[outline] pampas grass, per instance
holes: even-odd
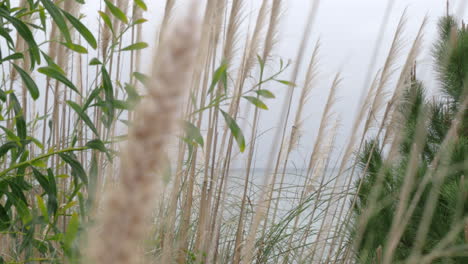
[[[26,54],[19,64],[32,77],[44,82],[42,121],[31,102],[26,84],[19,86],[17,70],[6,67],[10,79],[3,82],[6,92],[20,91],[23,115],[28,118],[28,137],[21,144],[41,138],[43,143],[27,148],[0,146],[3,171],[0,175],[0,183],[8,182],[0,191],[0,216],[15,219],[0,237],[2,244],[1,257],[12,263],[43,258],[45,262],[84,263],[335,263],[367,263],[358,252],[372,218],[384,204],[378,197],[385,184],[385,167],[401,161],[400,147],[405,137],[401,126],[405,118],[399,110],[409,86],[416,82],[416,62],[422,50],[427,17],[423,21],[411,43],[405,43],[408,11],[401,15],[382,65],[377,65],[394,2],[389,0],[365,76],[365,85],[349,134],[343,134],[341,114],[336,110],[342,89],[348,86],[349,79],[341,71],[332,74],[330,83],[324,86],[326,53],[322,50],[328,44],[319,40],[310,52],[308,48],[316,33],[314,23],[319,14],[321,1],[312,1],[293,63],[286,63],[276,55],[276,43],[280,41],[282,17],[288,1],[208,0],[191,4],[184,19],[179,18],[184,1],[166,0],[152,47],[151,71],[145,76],[144,58],[144,1],[109,0],[101,3],[96,50],[91,50],[89,41],[66,19],[72,43],[65,43],[61,28],[53,21],[45,32],[46,41],[41,46],[63,75],[75,85],[80,94],[73,92],[67,84],[53,76],[42,76],[30,70],[29,43],[17,34],[14,51]],[[417,138],[408,149],[408,166],[404,168],[401,189],[391,199],[396,201],[388,238],[370,253],[372,263],[393,263],[403,236],[419,203],[425,202],[421,213],[425,218],[415,230],[416,240],[405,263],[430,263],[465,251],[464,246],[452,247],[454,239],[468,240],[468,224],[455,221],[451,230],[426,253],[424,249],[444,180],[453,168],[440,167],[452,153],[452,144],[463,141],[462,125],[467,105],[466,100],[452,107],[457,110],[447,135],[420,183],[416,176],[429,134],[425,129],[431,117],[430,108],[423,108],[414,128]],[[28,221],[17,204],[10,205],[10,194],[18,192],[8,180],[24,177],[26,209],[35,221]],[[15,144],[18,118],[14,111],[7,110],[6,127],[2,143]],[[356,217],[354,209],[359,206],[366,175],[376,173],[367,205]],[[86,24],[90,22],[79,14],[81,5],[74,0],[54,4]],[[373,171],[372,156],[360,160],[360,153],[368,151],[387,157],[377,172]],[[314,132],[304,126],[309,112],[321,111]],[[319,110],[312,102],[316,91],[329,95]],[[21,19],[31,25],[39,22],[34,12]],[[278,117],[267,114],[268,107],[280,105]],[[85,48],[89,54],[79,53],[69,48],[71,44]],[[50,193],[49,182],[56,179],[58,191]],[[454,46],[460,38],[448,32]],[[56,212],[51,208],[54,196],[58,199]],[[54,251],[44,254],[41,242]],[[15,98],[10,97],[6,108],[12,108]],[[34,237],[34,243],[25,246],[28,236]],[[88,248],[84,255],[80,256],[79,247]],[[456,197],[464,197],[466,191],[462,188]],[[201,22],[197,17],[198,11],[203,14]],[[377,140],[367,143],[371,135]],[[264,171],[257,168],[264,162]]]
[[[125,154],[122,158],[123,164],[121,171],[121,184],[109,194],[99,225],[99,230],[92,234],[90,241],[93,259],[98,263],[138,263],[138,246],[145,237],[146,232],[145,228],[154,199],[161,190],[161,179],[156,170],[162,167],[163,155],[167,142],[174,130],[177,105],[184,91],[193,62],[195,48],[197,43],[196,38],[196,23],[194,17],[190,18],[178,24],[166,38],[162,49],[163,53],[159,55],[152,73],[153,78],[148,86],[148,98],[137,108],[134,122],[134,126],[131,131]]]

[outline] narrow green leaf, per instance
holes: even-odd
[[[86,143],[86,146],[92,149],[94,149],[102,152],[106,154],[109,160],[112,160],[112,158],[109,151],[106,147],[104,143],[99,139],[95,139]]]
[[[0,7],[0,17],[3,17],[11,23],[15,28],[19,34],[28,44],[30,51],[29,51],[31,55],[31,68],[32,70],[35,66],[35,62],[41,63],[40,62],[40,54],[38,46],[32,33],[29,29],[27,25],[20,20],[14,17],[10,16],[8,12],[4,9]]]
[[[33,167],[32,166],[33,174],[34,176],[46,193],[49,193],[49,183],[46,177],[39,171]]]
[[[142,10],[147,11],[147,6],[145,2],[143,1],[145,0],[135,0],[135,4],[142,9]]]
[[[224,61],[217,69],[215,72],[214,72],[212,81],[209,89],[208,94],[212,93],[214,89],[217,84],[223,77],[224,74],[227,78],[227,66],[228,66],[227,62]]]
[[[256,97],[250,96],[244,96],[242,97],[246,99],[257,107],[261,109],[268,110],[268,108],[261,100]]]
[[[93,202],[96,195],[97,188],[98,174],[98,167],[96,153],[93,153],[91,160],[91,163],[89,169],[89,180],[88,197],[89,201],[88,203],[90,206]]]
[[[148,44],[145,42],[140,42],[133,44],[126,47],[120,50],[123,51],[140,50],[148,47]]]
[[[14,47],[14,43],[13,40],[10,35],[9,32],[2,27],[0,27],[0,36],[4,37],[7,42],[7,43],[10,47]]]
[[[47,76],[57,80],[62,83],[64,84],[80,95],[82,95],[80,93],[73,83],[60,72],[60,71],[53,67],[48,66],[46,67],[42,67],[37,70],[39,72]]]
[[[74,156],[70,153],[59,153],[59,155],[63,161],[64,161],[70,166],[72,170],[71,174],[76,177],[80,178],[80,179],[83,183],[87,185],[88,181],[86,173],[82,166]]]
[[[83,106],[83,111],[86,111],[87,109],[91,104],[96,97],[97,99],[99,95],[102,90],[102,88],[100,87],[96,87],[89,95],[84,105]]]
[[[260,96],[267,98],[276,98],[274,94],[270,91],[268,90],[262,89],[260,90],[256,90],[255,92]]]
[[[204,140],[199,128],[190,122],[188,121],[184,121],[184,125],[186,136],[188,139],[197,143],[202,147],[204,146]]]
[[[27,88],[30,93],[32,98],[36,101],[39,97],[39,90],[36,84],[33,80],[28,73],[15,64],[13,64],[14,67],[18,73],[19,73],[24,84]]]
[[[18,53],[14,53],[0,60],[0,63],[10,60],[14,60],[23,59],[24,57],[22,53],[16,52]]]
[[[221,112],[230,130],[236,141],[241,152],[244,152],[245,148],[246,145],[244,136],[241,130],[234,119],[227,113],[220,109]]]
[[[53,59],[44,52],[41,51],[42,54],[46,61],[48,66],[54,68],[58,71],[63,75],[65,75],[66,74],[64,70],[57,64],[53,61]]]
[[[142,18],[135,20],[133,23],[133,25],[136,25],[146,23],[148,20],[144,18]]]
[[[102,70],[102,76],[103,80],[102,80],[105,97],[106,109],[105,113],[106,113],[108,119],[106,123],[106,124],[108,128],[111,124],[114,118],[114,107],[113,103],[114,99],[114,94],[112,82],[108,73],[105,67],[103,65]]]
[[[66,251],[70,252],[73,243],[77,237],[78,232],[79,228],[79,218],[77,213],[73,213],[69,222],[67,226],[67,229],[63,238],[64,248],[65,246]]]
[[[47,209],[45,205],[45,203],[41,196],[37,195],[36,194],[36,198],[38,206],[41,212],[45,219],[49,219],[49,217]]]
[[[88,43],[93,49],[97,49],[97,42],[95,38],[88,28],[83,24],[79,20],[69,13],[63,10],[62,11],[62,12],[65,16],[67,19],[80,34]]]
[[[124,12],[117,7],[118,6],[113,5],[110,1],[106,0],[104,0],[106,4],[106,5],[109,9],[110,12],[117,18],[126,24],[128,24],[128,19]]]
[[[0,88],[0,100],[4,102],[6,102],[7,98],[7,94],[2,90]]]
[[[10,225],[10,219],[8,213],[5,209],[1,203],[0,206],[0,231],[2,231],[8,229]],[[2,263],[1,260],[0,263]]]
[[[66,22],[61,13],[59,7],[50,0],[40,0],[51,16],[57,26],[62,33],[66,41],[71,43],[71,36],[67,26]]]
[[[94,58],[90,61],[89,65],[101,65],[102,63],[99,59],[95,58]]]
[[[31,219],[31,215],[27,205],[21,198],[14,195],[12,194],[14,193],[6,193],[7,196],[10,202],[11,201],[13,205],[14,203],[15,208],[17,211],[23,223],[23,224],[27,224],[30,220]]]
[[[0,147],[0,158],[4,156],[10,149],[15,148],[18,146],[16,142],[11,141],[6,143],[1,146]]]
[[[274,80],[280,83],[288,86],[294,87],[297,86],[293,83],[289,81],[285,80]]]
[[[52,169],[47,169],[48,174],[49,190],[48,197],[48,201],[47,206],[49,215],[55,215],[58,209],[57,192],[57,187],[54,175]]]
[[[115,34],[113,28],[113,26],[111,20],[107,14],[101,11],[98,11],[98,12],[100,16],[103,20],[106,25],[111,31],[114,35]]]
[[[80,45],[69,42],[70,43],[61,43],[65,46],[71,50],[81,54],[87,54],[88,52],[88,50],[84,47]]]
[[[99,136],[99,135],[97,130],[94,124],[89,117],[81,108],[79,105],[72,101],[68,100],[67,103],[78,115],[93,132],[98,138]]]
[[[16,93],[10,93],[10,102],[13,107],[13,108],[15,115],[14,119],[15,119],[17,134],[20,139],[25,140],[27,136],[27,128],[26,121],[23,114],[23,110],[15,94]]]
[[[146,85],[148,83],[149,77],[146,75],[142,73],[138,72],[134,72],[133,75],[134,77],[144,85]]]

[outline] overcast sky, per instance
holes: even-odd
[[[301,145],[293,155],[294,166],[301,167],[308,156],[315,139],[324,103],[330,87],[333,76],[339,71],[343,78],[339,93],[337,112],[341,118],[341,132],[338,145],[343,145],[351,127],[361,93],[365,86],[366,74],[388,3],[394,1],[388,21],[385,27],[384,38],[376,60],[375,72],[383,65],[399,20],[406,8],[407,22],[404,32],[405,45],[401,52],[400,67],[405,57],[410,45],[414,39],[423,19],[427,14],[429,22],[425,30],[424,49],[418,59],[418,78],[424,81],[431,92],[437,92],[437,85],[433,78],[432,59],[430,55],[430,48],[435,38],[437,20],[446,12],[446,0],[322,0],[319,9],[311,36],[311,40],[307,48],[305,58],[307,65],[316,41],[320,38],[321,43],[320,58],[320,80],[312,93],[312,97],[305,109],[304,114],[307,119],[302,132]],[[284,0],[279,41],[274,52],[275,58],[290,59],[294,64],[300,41],[303,35],[305,23],[313,0]],[[162,18],[165,0],[147,1],[149,11],[144,16],[151,22],[146,25],[144,37],[149,44],[154,43],[154,35]],[[261,131],[275,128],[281,107],[281,99],[267,102],[271,110],[262,113]],[[267,153],[272,142],[274,134],[272,129],[260,139],[256,167],[262,167],[266,158],[262,153]],[[450,5],[451,13],[456,13],[461,20],[466,13],[466,0],[452,0]],[[250,19],[255,19],[255,15],[262,0],[246,0],[244,8],[247,14],[254,14]],[[177,0],[176,5],[176,13],[187,6],[188,0]],[[97,5],[88,1],[87,10],[83,10],[87,15],[95,11]],[[273,89],[280,98],[285,88],[274,85],[268,88]],[[150,56],[145,56],[144,66],[151,67]],[[302,77],[297,83],[301,89]],[[288,79],[290,75],[284,75],[281,79]],[[202,6],[205,0],[200,0]]]
[[[341,117],[342,123],[341,135],[339,141],[343,144],[353,121],[355,111],[365,82],[367,70],[385,12],[388,5],[388,0],[325,0],[321,2],[312,33],[310,44],[307,49],[306,60],[311,56],[314,45],[319,37],[321,42],[320,59],[320,81],[314,91],[303,116],[307,117],[301,139],[301,145],[293,155],[294,166],[301,167],[308,156],[314,141],[322,110],[333,77],[339,70],[344,78],[340,89],[337,111]],[[377,67],[374,71],[381,67],[387,55],[398,22],[405,9],[407,13],[407,23],[405,28],[404,39],[410,45],[425,16],[429,16],[429,22],[425,31],[425,48],[418,60],[418,77],[426,82],[428,89],[435,92],[437,88],[433,78],[432,60],[429,50],[435,37],[437,20],[446,12],[446,0],[389,0],[394,1],[388,23],[385,28],[383,43],[377,58]],[[278,57],[294,62],[299,44],[304,32],[304,28],[312,0],[284,0],[284,15],[281,21],[280,40],[274,53]],[[266,130],[275,126],[281,105],[279,99],[274,102],[268,102],[270,110],[262,115],[262,130]],[[274,133],[270,131],[263,136],[259,143],[259,150],[257,154],[257,167],[263,167],[267,156],[262,154],[267,152],[272,142]],[[150,5],[150,12],[147,17],[154,22],[160,19],[164,1],[153,1]],[[260,0],[249,0],[244,8],[254,14],[261,2]],[[458,9],[463,5],[460,1],[451,1],[451,11],[462,17],[464,12]],[[182,9],[186,1],[179,1],[176,9]],[[408,48],[404,48],[401,53],[403,61]],[[274,87],[279,96],[284,88]],[[290,78],[286,74],[285,79]]]

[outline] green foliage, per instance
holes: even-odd
[[[58,1],[44,0],[30,0],[25,7],[13,7],[11,1],[0,1],[0,40],[2,47],[0,54],[0,64],[5,75],[0,84],[0,180],[0,241],[14,241],[6,247],[12,250],[8,255],[0,255],[0,263],[79,263],[81,258],[80,241],[83,229],[89,224],[91,211],[99,186],[98,178],[102,168],[111,163],[115,153],[110,146],[117,141],[111,132],[112,126],[135,105],[140,98],[134,83],[126,84],[125,89],[121,87],[120,80],[106,68],[110,58],[119,56],[122,51],[132,52],[146,48],[146,43],[129,43],[128,47],[122,49],[120,44],[127,33],[135,26],[145,22],[142,18],[136,22],[111,3],[106,3],[112,15],[126,24],[119,30],[113,28],[110,17],[103,13],[99,13],[114,35],[107,50],[96,52],[97,56],[82,65],[100,65],[95,74],[86,78],[92,78],[89,83],[77,79],[76,57],[89,51],[78,42],[79,36],[94,50],[98,49],[97,36],[88,27],[80,14],[76,17]],[[46,108],[42,116],[33,112],[29,106],[31,99],[40,102],[53,101],[52,107]],[[57,49],[49,53],[51,45],[65,51],[57,58]],[[138,8],[146,9],[145,1],[137,1]],[[53,28],[58,39],[48,39]],[[121,97],[117,97],[116,92],[119,87]],[[67,52],[77,52],[70,56]],[[20,39],[25,43],[20,46]],[[75,2],[83,4],[84,0]],[[67,100],[61,100],[65,95]]]
[[[392,239],[390,229],[394,222],[403,190],[410,187],[405,206],[409,206],[410,201],[417,198],[418,188],[422,188],[417,202],[396,248],[392,263],[400,263],[413,256],[416,247],[421,244],[422,255],[433,251],[452,229],[457,225],[464,224],[464,220],[468,215],[468,208],[466,201],[467,186],[464,178],[467,173],[466,163],[468,156],[467,118],[462,118],[457,137],[447,137],[449,131],[463,102],[467,100],[466,83],[468,75],[468,32],[463,28],[459,29],[453,17],[443,17],[439,24],[439,39],[434,48],[434,55],[442,93],[447,97],[428,101],[422,84],[412,78],[409,87],[404,94],[397,110],[400,118],[396,128],[402,137],[398,145],[399,149],[398,158],[385,157],[387,152],[376,139],[368,141],[359,155],[361,169],[366,174],[355,184],[360,185],[357,202],[353,208],[355,220],[351,230],[351,240],[356,237],[363,214],[371,213],[362,233],[362,241],[357,247],[356,263],[376,263],[379,249],[385,251]],[[467,263],[466,251],[456,251],[449,256],[436,258],[432,263]],[[466,245],[465,235],[462,227],[453,239],[447,242],[453,247]],[[416,241],[423,221],[429,221],[429,228],[424,241]],[[436,197],[432,219],[424,219],[431,197]],[[421,185],[428,176],[432,177],[428,185]],[[374,208],[369,207],[372,202]],[[418,151],[415,146],[420,146]]]

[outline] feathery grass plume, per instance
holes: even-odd
[[[229,22],[227,28],[223,52],[223,57],[230,66],[234,56],[235,49],[235,45],[237,42],[239,33],[239,29],[242,17],[242,13],[244,2],[244,0],[233,0],[231,5],[231,9],[229,17]]]
[[[254,31],[247,47],[246,47],[243,59],[243,64],[236,85],[237,86],[233,103],[230,108],[234,116],[237,116],[240,98],[243,90],[245,80],[248,74],[252,69],[257,56],[260,44],[261,31],[263,30],[266,20],[269,1],[263,1],[258,14]],[[259,109],[255,107],[254,114],[254,123],[252,126],[252,140],[249,149],[243,193],[236,234],[236,238],[234,246],[234,258],[233,263],[237,264],[240,262],[242,246],[241,245],[244,233],[244,217],[246,206],[248,189],[252,163],[255,146],[257,131]],[[230,142],[232,142],[233,135],[231,133]],[[231,148],[232,144],[230,144],[230,148]]]
[[[302,117],[304,107],[309,98],[311,92],[317,79],[319,73],[318,70],[318,54],[320,47],[320,41],[317,41],[312,56],[306,75],[305,80],[304,86],[302,90],[299,98],[298,107],[294,121],[294,126],[297,132],[299,132],[291,136],[288,149],[288,153],[292,151],[292,148],[298,144],[299,137],[299,133],[301,130],[302,125],[304,121]]]
[[[381,125],[385,125],[385,134],[383,140],[383,146],[385,146],[395,133],[395,125],[398,121],[399,115],[399,111],[394,111],[395,109],[394,105],[400,100],[402,94],[408,86],[408,81],[410,78],[412,68],[416,59],[420,53],[424,35],[424,30],[426,25],[428,21],[428,17],[425,17],[419,29],[416,37],[407,56],[405,63],[401,72],[393,94],[387,106],[386,112],[388,112],[389,120],[383,120]],[[386,125],[385,122],[389,122]]]
[[[377,115],[377,114],[381,112],[385,98],[385,88],[387,85],[390,78],[394,72],[393,68],[402,46],[402,36],[406,23],[406,9],[401,16],[394,35],[390,49],[384,64],[383,68],[380,72],[380,76],[378,84],[375,88],[375,94],[370,107],[367,119],[365,123],[359,144],[357,148],[358,152],[361,149],[366,135]],[[353,137],[349,142],[339,168],[338,176],[342,175],[346,166],[348,166],[349,157],[352,156],[352,152],[356,146],[354,146],[355,141]],[[337,243],[342,244],[341,235],[341,229],[345,227],[342,225],[334,231],[333,238],[330,244],[328,257],[331,257],[331,254]],[[356,165],[353,165],[347,181],[345,184],[345,190],[348,194],[353,187],[352,184]],[[347,205],[346,200],[343,200],[338,208],[337,217],[333,217],[333,220],[341,221],[344,212]],[[356,131],[352,131],[352,137],[357,135]],[[346,211],[346,215],[350,214]]]
[[[317,137],[316,138],[310,159],[308,165],[307,176],[313,173],[319,155],[321,155],[321,151],[323,143],[321,139],[325,137],[325,132],[329,125],[329,123],[332,119],[332,108],[336,101],[336,90],[340,84],[341,80],[339,73],[335,76],[335,80],[330,90],[323,114],[321,119]],[[306,189],[306,196],[311,190],[313,178],[310,178],[305,186],[309,186]]]
[[[278,32],[278,27],[280,23],[281,12],[282,6],[282,0],[273,0],[270,13],[270,17],[269,26],[266,35],[263,54],[263,61],[267,61],[270,55],[274,45],[275,44],[277,40],[276,40]]]
[[[100,51],[102,52],[103,61],[105,62],[107,58],[107,51],[112,40],[112,32],[115,28],[111,28],[103,22],[101,25],[101,47]],[[108,16],[110,17],[111,15],[109,7],[106,5],[104,13]],[[115,0],[109,0],[109,3],[114,4],[115,4]]]
[[[216,45],[213,39],[217,38],[217,30],[222,26],[214,23],[223,21],[217,17],[224,15],[222,11],[218,10],[219,6],[211,0],[206,3],[204,18],[202,25],[199,49],[196,57],[196,61],[204,66],[194,69],[191,82],[192,86],[190,92],[193,96],[190,104],[187,105],[184,119],[194,122],[196,127],[201,127],[204,115],[202,111],[195,116],[190,117],[188,113],[194,111],[196,107],[204,108],[206,104],[207,94],[209,85],[208,82],[215,56],[213,51],[216,50]],[[206,168],[203,176],[203,183],[201,189],[201,195],[198,215],[199,219],[196,229],[195,243],[192,245],[197,255],[202,252],[206,252],[206,248],[210,241],[206,237],[209,227],[210,206],[211,200],[209,190],[211,183],[209,179],[209,164],[211,152],[211,133],[209,131],[204,149],[204,153],[198,151],[198,147],[195,147],[192,152],[191,163],[197,165],[198,153],[201,153],[205,155],[204,167]],[[185,261],[186,251],[188,250],[189,242],[187,236],[193,208],[193,195],[196,182],[195,176],[189,178],[184,197],[184,205],[182,217],[181,231],[178,238],[179,261]],[[174,227],[173,219],[175,219],[176,213],[177,198],[179,194],[180,176],[177,174],[171,196],[171,204],[169,209],[168,230],[165,235],[165,244],[163,252],[163,260],[167,259],[171,254],[174,234],[172,234]],[[191,177],[197,168],[193,166],[189,168]],[[199,254],[203,260],[207,257],[203,254]],[[179,151],[185,151],[184,148],[179,148]],[[181,157],[178,162],[183,162]],[[208,122],[212,122],[211,118]]]
[[[263,186],[267,186],[261,190],[255,212],[252,217],[252,221],[242,253],[243,257],[242,258],[243,263],[250,263],[253,259],[255,251],[255,242],[258,228],[262,220],[264,220],[266,226],[268,224],[267,219],[268,215],[264,215],[267,209],[266,206],[268,202],[267,195],[274,187],[274,182],[271,182],[270,173],[270,167],[273,163],[275,159],[274,156],[278,153],[275,167],[273,171],[274,176],[277,172],[280,161],[282,149],[284,144],[285,131],[290,112],[292,96],[294,91],[293,87],[289,87],[288,94],[283,103],[280,120],[279,119],[280,127],[284,128],[276,131],[274,136],[275,140],[280,140],[279,146],[272,145],[272,148],[268,157],[268,163],[263,180],[264,181]],[[309,41],[309,37],[320,5],[320,1],[317,0],[312,3],[309,13],[309,18],[308,18],[297,56],[298,60],[292,74],[292,83],[296,82],[306,45]],[[279,148],[280,152],[276,152]]]
[[[281,116],[279,122],[279,128],[276,132],[274,138],[280,142],[279,147],[272,146],[272,150],[268,159],[269,163],[275,161],[272,177],[270,180],[270,171],[266,170],[264,180],[268,189],[264,195],[274,192],[278,171],[283,155],[283,149],[286,147],[285,144],[286,131],[290,113],[292,101],[295,89],[294,85],[291,85],[289,88],[282,104]],[[297,80],[304,55],[305,49],[309,41],[313,26],[320,4],[320,0],[315,0],[312,4],[309,11],[309,16],[306,22],[302,38],[296,58],[296,64],[293,70],[292,75],[291,83],[294,84]],[[268,228],[269,204],[271,199],[267,199],[266,202],[268,205],[266,215],[255,213],[259,217],[258,222],[264,217],[264,228]],[[262,199],[265,198],[262,194]],[[276,160],[274,157],[276,154]]]
[[[318,73],[318,53],[320,45],[318,41],[314,49],[310,63],[308,69],[306,76],[305,83],[300,95],[293,126],[287,146],[287,150],[286,150],[278,189],[276,202],[274,206],[272,220],[273,225],[275,222],[283,188],[284,181],[289,160],[289,156],[294,147],[298,143],[302,124],[302,113],[307,100],[309,95],[311,91],[314,86]],[[332,97],[334,97],[334,86],[332,86],[331,93]],[[326,105],[330,107],[333,103],[328,101]],[[328,112],[324,114],[328,115]],[[331,97],[328,98],[331,100]]]
[[[309,195],[312,190],[314,178],[312,177],[318,174],[312,174],[312,170],[315,170],[319,156],[323,156],[322,149],[327,143],[327,138],[325,134],[330,123],[333,119],[331,115],[332,113],[332,108],[336,101],[336,96],[337,90],[340,85],[341,81],[340,73],[337,73],[333,81],[324,110],[322,115],[318,134],[316,138],[310,159],[306,175],[305,176],[305,180],[299,203],[303,203],[304,199],[309,196]],[[300,211],[295,217],[295,221],[293,227],[293,233],[296,231],[298,222],[301,215]],[[293,236],[291,236],[289,242],[290,248],[291,248]],[[289,252],[285,254],[287,260],[289,256]],[[277,202],[275,209],[276,212],[278,204]],[[334,132],[336,131],[336,126]],[[280,185],[280,190],[282,188]]]
[[[411,48],[408,54],[392,97],[387,105],[384,118],[381,122],[377,136],[378,139],[384,127],[386,132],[383,138],[382,148],[385,146],[389,137],[389,133],[393,133],[397,121],[395,116],[397,116],[399,111],[395,111],[395,105],[400,99],[405,87],[407,87],[407,81],[410,75],[413,63],[418,55],[422,44],[424,28],[427,22],[427,16],[421,24],[417,35],[414,40]],[[370,214],[375,206],[377,206],[376,199],[371,199],[370,204],[358,221],[360,227],[358,229],[357,236],[353,238],[353,242],[354,246],[360,244],[363,234],[361,229],[365,228],[369,220]],[[390,149],[389,157],[392,157],[397,151],[398,142],[401,142],[395,137],[392,142],[392,146]],[[353,198],[351,208],[357,201],[357,194],[358,194],[362,184],[362,179],[358,184],[356,193]],[[376,184],[375,188],[372,191],[371,197],[374,197],[379,191],[381,184]],[[369,169],[370,159],[368,159],[364,168],[364,174]],[[347,217],[343,224],[346,225],[350,220],[350,216],[351,212],[349,212]],[[383,172],[378,172],[377,175],[384,177]],[[350,250],[347,249],[346,256],[345,258],[349,256]],[[381,182],[381,180],[377,178],[376,182]],[[371,149],[377,148],[375,144]],[[344,242],[344,237],[341,242],[340,245]],[[387,117],[392,120],[387,121]],[[382,166],[383,169],[386,166]]]
[[[155,175],[155,171],[163,166],[163,152],[168,141],[174,131],[175,120],[179,101],[187,83],[192,65],[197,43],[197,24],[193,13],[185,20],[177,24],[172,31],[168,31],[162,46],[164,51],[158,58],[152,71],[153,80],[148,84],[148,98],[141,103],[135,116],[134,125],[129,135],[129,143],[122,159],[122,166],[120,174],[121,184],[109,194],[99,225],[100,230],[91,233],[90,244],[91,257],[97,263],[104,264],[109,263],[137,263],[138,246],[145,235],[146,227],[146,221],[152,210],[153,200],[159,191],[158,185],[161,179],[160,175]]]

